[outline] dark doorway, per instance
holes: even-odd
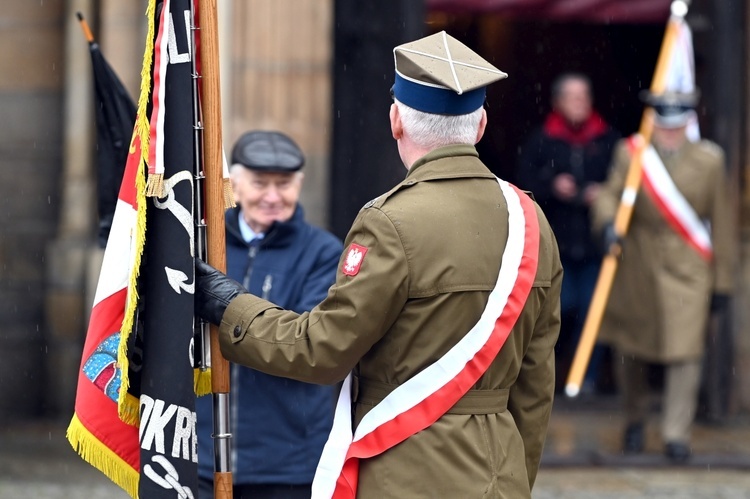
[[[445,30],[461,40],[508,74],[510,78],[488,87],[488,110],[490,125],[478,149],[485,163],[499,176],[514,182],[518,149],[533,128],[538,125],[549,110],[550,85],[556,76],[567,71],[581,72],[589,76],[593,84],[596,107],[606,120],[625,135],[637,132],[643,108],[637,96],[639,90],[650,85],[664,30],[664,25],[557,23],[544,20],[519,20],[491,14],[432,14],[428,19],[429,32]]]

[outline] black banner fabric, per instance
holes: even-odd
[[[150,148],[162,148],[164,169],[164,196],[148,198],[145,248],[139,286],[139,321],[131,363],[132,380],[131,390],[139,390],[141,466],[139,496],[143,498],[197,498],[197,444],[195,430],[195,399],[193,381],[193,309],[194,279],[193,246],[194,236],[193,203],[194,176],[191,55],[190,5],[188,0],[171,0],[158,4],[156,11],[159,21],[157,32],[168,40],[158,38],[155,47]],[[162,58],[167,57],[167,63],[159,65],[159,50]],[[163,120],[155,120],[153,114],[163,113]],[[168,11],[161,15],[162,9],[166,4]]]
[[[90,48],[95,88],[95,97],[97,136],[97,204],[99,220],[98,242],[101,249],[106,246],[121,185],[136,115],[136,106],[116,74],[102,54],[98,43],[90,42]]]

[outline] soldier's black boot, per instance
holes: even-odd
[[[681,442],[666,442],[664,451],[666,456],[670,461],[676,464],[680,464],[685,462],[689,459],[691,452],[689,445],[685,443]]]
[[[641,453],[644,448],[645,437],[644,432],[644,423],[632,423],[627,426],[624,435],[623,448],[624,454],[634,454]]]

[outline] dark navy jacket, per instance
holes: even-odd
[[[590,262],[598,262],[601,256],[598,246],[592,237],[589,210],[580,197],[567,202],[557,199],[552,192],[553,180],[557,174],[566,173],[573,175],[579,188],[583,189],[590,182],[602,183],[607,179],[613,150],[620,137],[619,132],[607,127],[605,132],[583,145],[575,145],[560,139],[551,137],[541,127],[534,131],[520,150],[518,174],[519,187],[532,191],[536,200],[542,208],[555,234],[563,261]]]
[[[331,426],[335,401],[334,387],[314,385],[268,375],[242,366],[231,365],[230,395],[233,457],[233,481],[238,484],[272,483],[277,484],[310,484]],[[305,222],[302,208],[298,206],[291,220],[284,223],[274,223],[256,248],[243,240],[238,225],[239,208],[228,210],[226,216],[227,275],[245,285],[251,293],[269,300],[281,307],[300,313],[310,310],[325,298],[329,287],[334,283],[338,262],[343,248],[341,242],[332,235]],[[212,396],[203,396],[196,400],[199,464],[199,475],[204,478],[213,478]]]

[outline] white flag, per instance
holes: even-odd
[[[695,69],[692,36],[691,30],[685,21],[681,19],[676,41],[672,51],[671,58],[667,75],[666,90],[683,93],[691,93],[695,91]],[[687,137],[692,141],[696,141],[700,140],[700,132],[696,114],[693,113],[688,123],[686,131]]]

